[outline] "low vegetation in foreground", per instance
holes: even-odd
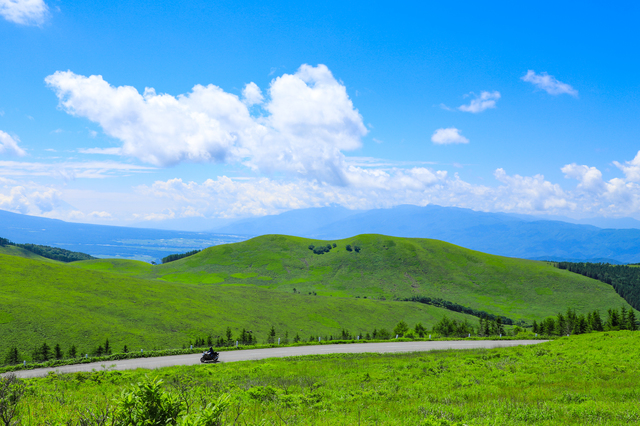
[[[640,420],[640,388],[636,385],[640,379],[640,333],[632,331],[619,331],[572,336],[536,345],[484,350],[443,351],[403,354],[350,354],[300,357],[167,368],[158,370],[109,371],[108,367],[91,373],[51,374],[45,378],[18,380],[5,377],[0,384],[0,409],[7,413],[13,409],[13,420],[25,425],[53,424],[76,425],[112,425],[141,424],[145,418],[174,424],[183,425],[356,425],[498,425],[637,424]]]

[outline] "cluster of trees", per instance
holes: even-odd
[[[456,312],[459,312],[478,317],[495,321],[499,318],[504,325],[514,325],[514,321],[510,318],[503,316],[498,316],[479,310],[463,306],[453,302],[438,298],[432,298],[424,296],[414,296],[414,297],[402,299],[404,301],[412,301],[439,307]]]
[[[560,262],[555,265],[559,268],[563,269],[595,279],[599,280],[612,286],[616,292],[632,306],[637,310],[640,310],[640,268],[638,267],[623,265],[613,265],[606,263],[582,263]]]
[[[330,252],[332,248],[336,248],[337,247],[336,243],[332,243],[334,244],[328,244],[321,246],[316,246],[312,244],[308,245],[309,250],[313,251],[314,254],[321,255]]]
[[[360,246],[354,244],[353,247],[349,244],[347,245],[346,246],[346,250],[350,252],[352,251],[359,252],[360,252],[361,249]]]
[[[235,346],[235,342],[237,341],[239,345],[250,345],[259,343],[251,330],[247,331],[244,327],[234,340],[233,333],[230,327],[228,327],[223,335],[214,336],[210,334],[205,337],[199,337],[192,341],[189,342],[189,346],[204,348],[213,346],[218,347],[228,347]]]
[[[569,308],[565,314],[559,313],[555,318],[551,317],[547,318],[538,324],[535,320],[533,323],[532,332],[546,335],[556,335],[581,334],[596,331],[638,330],[638,327],[635,312],[622,307],[619,312],[616,308],[607,310],[607,319],[603,321],[598,310],[585,314],[576,315],[575,310]]]
[[[77,358],[83,355],[79,352],[75,345],[71,345],[65,354],[59,343],[52,347],[45,341],[40,345],[35,347],[31,353],[31,359],[35,362],[44,362],[52,360],[69,359]],[[4,360],[4,364],[13,365],[21,363],[24,359],[21,355],[17,347],[15,346],[9,348]],[[89,352],[92,356],[97,356],[112,355],[112,348],[107,337],[104,344],[100,345]],[[128,352],[126,344],[123,349],[124,354]]]
[[[202,250],[193,250],[185,253],[177,254],[172,254],[161,259],[162,263],[163,264],[178,260],[186,257],[194,255],[200,252]]]
[[[32,244],[16,244],[5,238],[0,238],[0,246],[16,246],[24,249],[41,256],[47,258],[68,263],[69,262],[84,260],[97,259],[94,257],[84,253],[71,251],[55,247]]]

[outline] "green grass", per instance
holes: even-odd
[[[222,424],[256,425],[265,420],[265,424],[311,425],[552,425],[627,425],[640,423],[640,389],[637,384],[640,380],[640,332],[623,331],[575,336],[533,346],[480,350],[444,351],[403,354],[342,354],[167,368],[158,370],[110,371],[56,375],[28,380],[29,391],[19,405],[23,425],[65,422],[78,419],[80,414],[113,408],[122,390],[139,381],[158,378],[164,380],[165,391],[182,397],[191,413],[199,411],[204,403],[211,401],[226,393],[231,396],[231,406],[227,409]]]
[[[80,353],[90,353],[107,339],[116,351],[121,351],[125,344],[133,351],[173,348],[179,348],[198,337],[223,335],[227,327],[231,327],[234,337],[244,328],[251,330],[261,343],[265,340],[269,329],[274,325],[280,338],[288,331],[290,340],[298,333],[305,341],[312,335],[338,335],[343,327],[355,334],[370,332],[375,328],[392,329],[402,319],[412,326],[418,322],[430,328],[445,315],[460,320],[466,319],[476,324],[476,318],[417,303],[398,302],[285,293],[264,287],[249,285],[198,285],[138,278],[104,271],[106,265],[121,265],[123,261],[92,263],[89,270],[74,267],[70,264],[40,261],[0,254],[0,364],[10,347],[18,346],[21,359],[31,360],[31,350],[46,341],[51,347],[59,343],[65,352],[74,344]]]
[[[192,256],[162,265],[155,266],[135,261],[94,260],[73,263],[74,268],[98,268],[137,277],[175,282],[212,284],[250,284],[260,288],[268,288],[291,294],[294,288],[303,293],[315,292],[319,295],[338,297],[360,297],[393,299],[420,296],[439,298],[491,313],[529,322],[551,316],[572,307],[581,312],[629,305],[607,284],[555,268],[549,263],[489,255],[436,240],[398,238],[379,235],[362,235],[343,240],[323,241],[277,235],[267,235],[243,242],[212,247]],[[318,246],[336,242],[337,248],[318,256],[308,249],[309,243]],[[359,245],[362,249],[359,253],[346,251],[346,244]]]

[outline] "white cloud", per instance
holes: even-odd
[[[110,148],[80,148],[79,147],[78,152],[84,154],[90,154],[111,155],[121,155],[122,153],[122,149],[117,147],[112,147]]]
[[[622,170],[627,180],[633,182],[640,182],[640,150],[633,160],[627,161],[623,164],[616,161],[612,162],[621,170]]]
[[[0,175],[7,176],[30,176],[53,177],[68,180],[79,178],[104,178],[135,173],[145,173],[156,169],[152,167],[135,165],[109,161],[68,162],[52,163],[20,162],[11,161],[0,161]]]
[[[46,78],[47,84],[56,91],[61,107],[71,114],[87,118],[101,126],[107,134],[122,141],[122,155],[131,156],[158,166],[170,166],[183,161],[231,163],[241,163],[257,171],[268,173],[282,173],[344,185],[346,182],[343,151],[358,149],[361,145],[361,140],[368,132],[347,94],[344,86],[336,80],[326,66],[302,65],[295,74],[285,74],[272,81],[269,90],[269,99],[263,107],[270,115],[252,118],[246,105],[235,95],[227,93],[218,87],[197,85],[187,94],[175,97],[167,94],[158,94],[149,87],[141,94],[131,86],[112,87],[100,76],[85,77],[69,72],[58,72]],[[256,90],[249,95],[255,101]]]
[[[1,16],[8,21],[23,25],[39,25],[43,24],[48,15],[48,8],[43,0],[0,0],[0,16]]]
[[[543,90],[552,95],[568,94],[575,97],[578,97],[578,91],[568,84],[559,81],[554,77],[544,72],[540,74],[536,74],[534,70],[528,70],[528,72],[521,78],[523,81],[532,83],[538,88]]]
[[[460,134],[460,130],[456,128],[453,127],[449,128],[443,128],[437,129],[431,137],[431,141],[436,144],[452,144],[469,143],[468,139]]]
[[[257,104],[261,104],[263,102],[264,98],[260,89],[255,83],[251,82],[246,85],[242,92],[244,103],[250,106]]]
[[[19,139],[16,137],[12,137],[5,132],[0,130],[0,155],[5,154],[10,155],[23,156],[27,154],[23,149],[18,146]]]
[[[551,214],[575,217],[598,216],[615,217],[628,216],[640,219],[640,184],[625,177],[615,177],[607,181],[597,168],[584,165],[572,164],[565,165],[562,170],[566,177],[577,181],[576,187],[565,189],[541,175],[528,176],[510,175],[501,167],[493,173],[498,185],[492,186],[467,182],[455,174],[422,166],[399,167],[373,159],[361,158],[347,162],[345,172],[349,185],[339,185],[301,178],[286,180],[267,178],[236,178],[221,176],[201,182],[190,182],[177,178],[136,187],[135,192],[107,193],[37,184],[0,177],[0,209],[70,220],[126,224],[132,221],[195,217],[220,217],[227,218],[274,214],[293,209],[339,205],[354,209],[388,208],[402,204],[455,206],[482,211],[496,211],[529,214]]]
[[[61,193],[56,187],[40,185],[30,182],[23,182],[19,183],[13,180],[0,177],[0,209],[7,210],[24,214],[37,214],[44,215],[52,211],[61,204]]]
[[[490,92],[484,90],[481,94],[471,101],[469,105],[461,105],[458,109],[465,112],[478,113],[483,111],[487,109],[496,108],[496,101],[502,97],[498,91]]]

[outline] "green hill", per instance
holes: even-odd
[[[272,289],[291,294],[294,290],[306,294],[313,292],[324,296],[394,300],[422,296],[439,298],[465,306],[518,320],[540,320],[572,307],[581,312],[629,305],[607,284],[560,269],[543,262],[489,255],[436,240],[398,238],[379,235],[362,235],[343,240],[323,241],[277,235],[268,235],[238,243],[212,247],[192,256],[162,265],[153,266],[142,262],[110,259],[76,262],[74,267],[112,272],[149,279],[215,286],[244,284],[255,287]],[[336,243],[336,247],[323,254],[315,254],[308,246],[318,247]],[[347,250],[347,245],[360,247],[360,252]]]
[[[131,350],[177,348],[199,337],[223,335],[227,327],[231,327],[234,337],[244,328],[252,332],[263,343],[271,326],[275,326],[278,337],[284,337],[286,331],[292,339],[298,332],[305,341],[311,336],[339,335],[343,327],[353,333],[370,333],[374,328],[391,330],[402,319],[412,326],[419,322],[430,328],[444,316],[477,324],[476,318],[417,303],[392,302],[286,293],[263,287],[236,285],[198,285],[143,279],[99,271],[84,270],[67,264],[0,254],[0,363],[10,347],[18,346],[22,359],[29,359],[32,349],[46,341],[51,347],[59,343],[65,352],[73,343],[80,353],[89,353],[108,338],[113,348],[120,352],[125,343]]]
[[[0,254],[23,257],[24,258],[56,263],[61,263],[61,262],[43,257],[37,254],[18,246],[12,245],[5,246],[0,246]]]

